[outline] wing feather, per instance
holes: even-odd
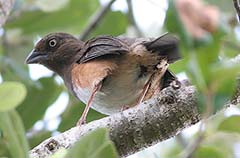
[[[121,55],[127,53],[129,50],[127,45],[119,39],[115,37],[111,36],[99,36],[97,37],[92,39],[86,42],[80,52],[81,56],[80,59],[77,60],[77,63],[84,63],[93,59],[108,55]]]

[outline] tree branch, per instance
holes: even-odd
[[[137,38],[138,37],[143,37],[142,31],[141,30],[136,22],[133,12],[132,0],[127,0],[128,10],[128,14],[129,24],[133,26],[135,29]]]
[[[104,6],[97,11],[91,18],[89,22],[85,28],[82,32],[80,36],[79,37],[80,40],[85,40],[93,29],[94,29],[104,16],[110,8],[111,6],[116,0],[110,0],[112,1],[108,1],[110,2]]]
[[[238,16],[238,20],[240,20],[240,10],[239,1],[237,0],[233,0],[233,3]]]
[[[169,138],[176,135],[179,131],[200,121],[200,116],[197,109],[196,103],[195,88],[192,86],[186,86],[182,85],[178,90],[173,87],[169,87],[165,89],[157,96],[143,103],[138,106],[102,119],[94,121],[80,127],[74,127],[63,133],[46,140],[30,151],[30,156],[37,158],[42,158],[50,155],[56,152],[60,148],[69,148],[84,135],[97,128],[104,127],[110,129],[110,138],[115,144],[120,156],[126,156],[134,153],[142,149],[142,148],[150,146],[158,142]]]
[[[48,139],[44,141],[30,151],[30,156],[36,158],[44,158],[55,153],[58,149],[63,148],[67,149],[74,145],[82,136],[97,128],[108,128],[110,131],[110,138],[114,143],[121,157],[135,153],[143,148],[153,145],[176,135],[185,128],[190,126],[200,121],[201,118],[197,108],[197,103],[196,90],[194,86],[189,85],[189,82],[182,82],[181,87],[177,89],[176,87],[172,86],[163,89],[158,95],[151,99],[144,102],[136,107],[124,111],[89,123],[80,127],[74,127],[63,133]],[[237,90],[235,95],[231,101],[224,106],[228,107],[230,103],[236,105],[240,103],[240,84],[238,84]],[[240,62],[240,55],[230,62]]]
[[[0,0],[0,27],[2,27],[6,21],[10,12],[12,9],[14,2],[14,0]]]
[[[202,119],[197,108],[197,103],[196,90],[194,86],[192,86],[188,80],[184,80],[179,88],[174,84],[162,90],[159,94],[137,106],[124,111],[89,123],[80,127],[74,127],[63,133],[47,139],[30,151],[30,156],[36,158],[44,158],[53,154],[61,148],[67,149],[74,145],[82,136],[98,128],[108,128],[110,131],[110,138],[114,143],[121,157],[135,153],[141,150],[142,148],[150,146],[167,139],[176,135],[185,128],[195,124]],[[240,81],[238,78],[238,84],[235,95],[233,97],[224,107],[229,107],[230,104],[236,105],[240,103]],[[240,63],[240,55],[228,61],[232,63]],[[200,136],[196,141],[201,138]]]

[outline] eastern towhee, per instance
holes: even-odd
[[[68,89],[80,100],[86,104],[85,110],[78,122],[78,125],[85,123],[87,114],[90,107],[104,114],[108,114],[108,115],[119,112],[127,107],[132,107],[149,98],[153,95],[169,85],[176,78],[168,69],[168,64],[172,63],[180,58],[178,47],[178,40],[173,36],[169,34],[165,34],[157,38],[131,38],[107,36],[99,36],[91,39],[85,42],[81,41],[69,34],[63,33],[52,33],[47,35],[38,42],[35,47],[26,59],[27,64],[39,63],[45,66],[60,75],[63,79]]]

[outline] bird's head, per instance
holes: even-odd
[[[71,35],[66,33],[52,33],[47,35],[37,42],[34,48],[31,52],[26,59],[26,63],[29,64],[41,64],[54,71],[58,73],[63,68],[69,65],[73,62],[74,58],[76,55],[80,50],[82,46],[83,42],[79,40]]]

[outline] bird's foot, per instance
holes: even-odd
[[[122,112],[125,110],[129,109],[131,107],[128,105],[123,105],[121,109],[121,113]]]
[[[177,80],[175,80],[170,83],[170,87],[171,85],[174,89],[178,89],[181,88],[181,82],[180,81],[176,79]]]
[[[93,91],[83,112],[81,117],[78,121],[76,125],[76,126],[80,126],[86,124],[86,120],[87,116],[89,110],[94,97],[96,94],[99,89],[100,91],[101,85],[102,87],[102,82],[98,82],[94,87]]]
[[[77,126],[85,125],[86,123],[86,118],[82,118],[82,116],[78,121],[76,125]]]

